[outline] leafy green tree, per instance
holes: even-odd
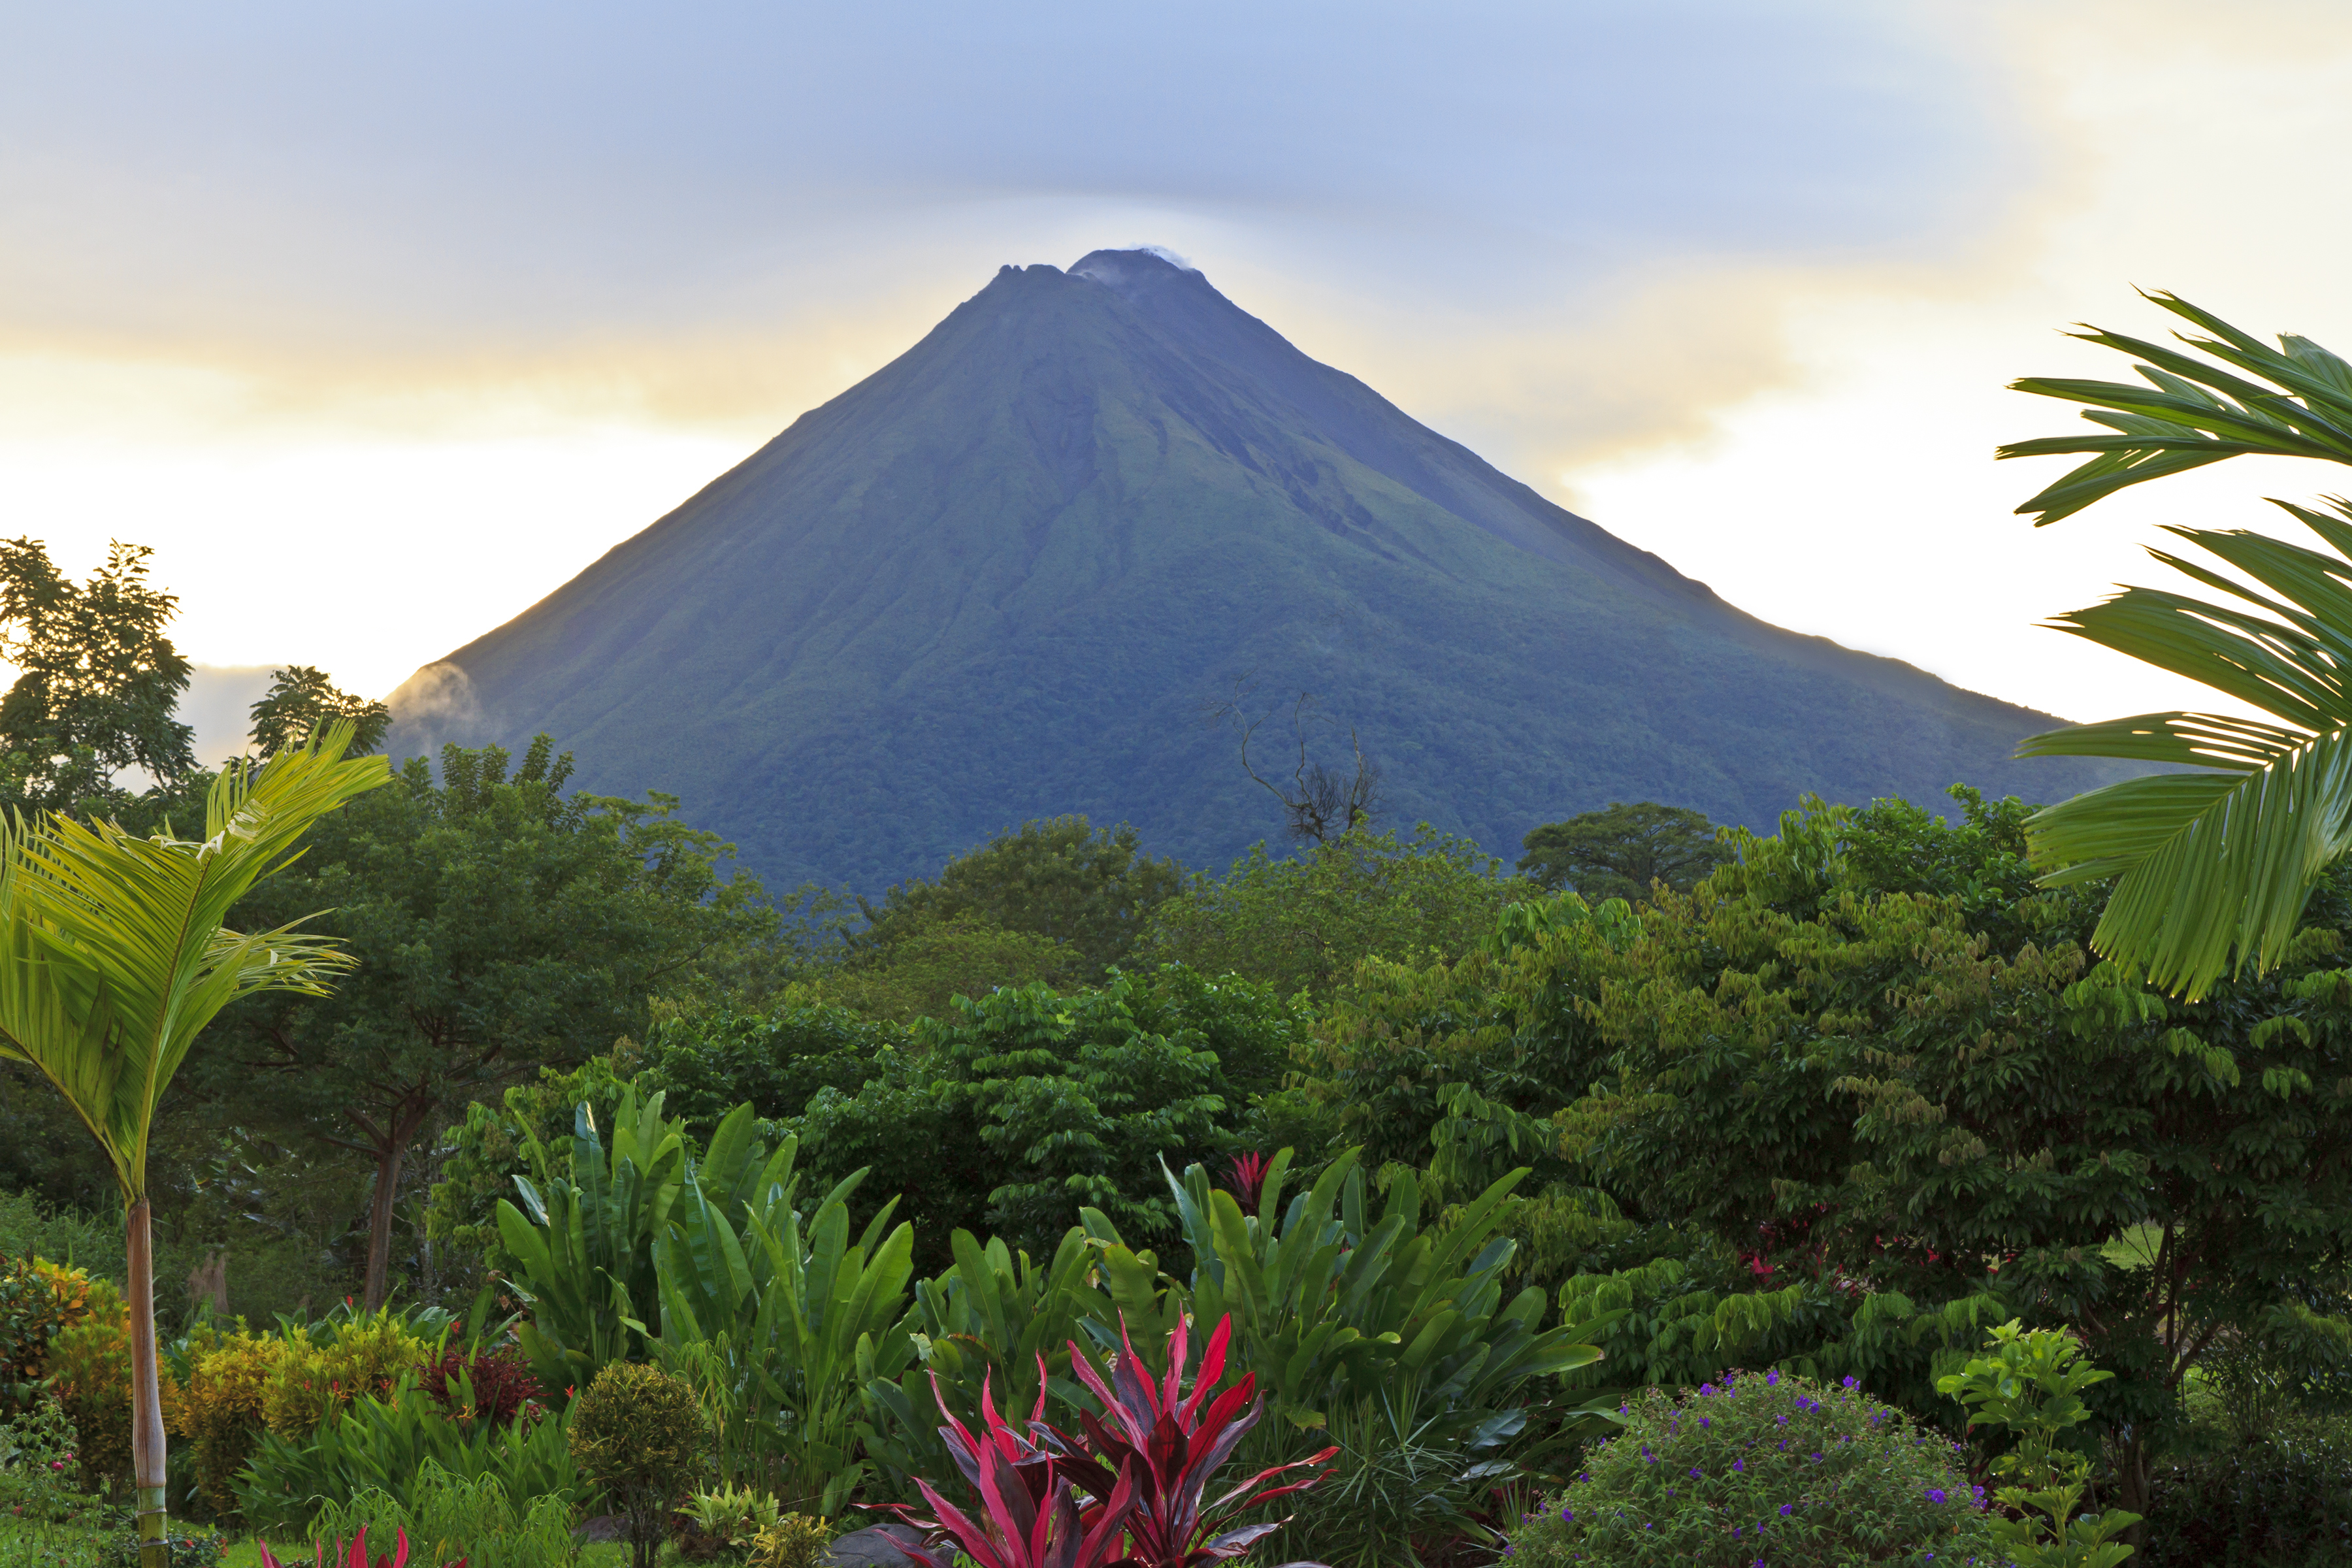
[[[1685,891],[1729,857],[1717,838],[1715,826],[1700,812],[1643,801],[1631,805],[1614,802],[1604,811],[1585,813],[1562,822],[1541,825],[1526,835],[1517,870],[1548,889],[1573,889],[1591,906],[1616,897],[1633,903],[1648,897],[1654,880]]]
[[[881,1047],[866,1079],[855,1092],[821,1088],[802,1115],[781,1123],[801,1136],[803,1165],[829,1181],[866,1165],[874,1171],[857,1195],[866,1209],[899,1195],[930,1268],[943,1267],[953,1230],[995,1235],[1036,1257],[1049,1257],[1082,1205],[1101,1209],[1131,1241],[1171,1234],[1175,1224],[1160,1161],[1173,1168],[1220,1148],[1241,1114],[1244,1091],[1227,1073],[1227,1055],[1262,1073],[1286,1055],[1304,1021],[1262,988],[1164,971],[1147,980],[1115,973],[1102,987],[1066,993],[1036,984],[957,1001],[949,1016],[917,1022],[907,1050]]]
[[[299,665],[275,669],[269,689],[250,709],[252,741],[264,758],[300,743],[317,726],[341,721],[352,729],[352,754],[370,755],[381,746],[392,716],[386,704],[340,691],[325,670]]]
[[[85,826],[58,813],[0,827],[0,1055],[35,1068],[73,1108],[112,1166],[125,1209],[131,1338],[134,1466],[142,1568],[166,1568],[164,1451],[154,1329],[152,1250],[145,1166],[159,1101],[203,1029],[236,999],[265,993],[320,994],[353,960],[331,939],[284,925],[236,932],[223,922],[250,887],[285,863],[307,828],[353,797],[389,781],[383,764],[341,758],[348,732],[335,729],[248,775],[239,769],[215,780],[207,801],[203,841],[134,837],[107,822]]]
[[[2221,598],[2137,587],[2056,620],[2060,628],[2203,684],[2267,717],[2172,711],[2079,726],[2029,739],[2019,754],[2117,757],[2169,770],[2113,784],[2043,811],[2030,828],[2036,863],[2053,887],[2115,882],[2091,945],[2103,955],[2144,968],[2157,984],[2195,1002],[2226,972],[2266,971],[2289,961],[2304,905],[2323,875],[2352,845],[2352,709],[2341,675],[2352,645],[2352,504],[2336,498],[2323,510],[2275,502],[2316,535],[2319,548],[2239,530],[2169,528],[2237,574],[2235,578],[2159,551],[2157,557]],[[2284,335],[2274,349],[2175,296],[2145,296],[2212,335],[2179,337],[2200,354],[2097,330],[2074,335],[2135,357],[2147,385],[2043,377],[2019,381],[2015,388],[2083,405],[2084,418],[2112,433],[2033,439],[2000,448],[2000,458],[2089,453],[2089,458],[2016,509],[2044,526],[2126,487],[2244,454],[2298,456],[2352,464],[2352,365],[2305,338]]]
[[[1348,1131],[1388,1131],[1392,1158],[1504,1160],[1528,1147],[1557,1190],[1512,1220],[1521,1237],[1549,1225],[1584,1273],[1562,1284],[1580,1312],[1623,1307],[1602,1376],[1693,1381],[1727,1365],[1778,1361],[1861,1379],[1933,1420],[1935,1356],[1965,1349],[2009,1316],[2071,1329],[2116,1377],[2097,1401],[2122,1462],[2125,1506],[2141,1512],[2149,1460],[2188,1373],[2218,1344],[2247,1333],[2325,1339],[2341,1328],[2352,1231],[2352,973],[2344,966],[2352,875],[2325,881],[2284,964],[2269,978],[2224,982],[2195,1005],[2167,996],[2087,952],[2100,889],[2035,888],[2023,805],[1960,792],[1956,823],[1900,803],[1790,813],[1777,838],[1740,838],[1741,860],[1644,910],[1569,918],[1521,904],[1481,950],[1444,966],[1371,966],[1320,1031],[1308,1078],[1340,1102]]]
[[[1819,808],[1700,888],[1643,920],[1643,941],[1596,963],[1591,1011],[1612,1049],[1610,1080],[1565,1117],[1572,1146],[1596,1178],[1756,1254],[1779,1277],[1850,1282],[1923,1305],[1987,1296],[2072,1329],[2119,1379],[2103,1405],[2119,1431],[2123,1506],[2144,1512],[2152,1435],[2176,1406],[2183,1378],[2222,1332],[2300,1310],[2313,1283],[2343,1280],[2352,1258],[2352,972],[2340,967],[2350,905],[2334,886],[2273,979],[2221,984],[2198,1005],[2169,998],[2087,952],[2096,889],[2030,892],[1972,918],[1964,897],[1873,889],[1841,847],[1858,815]],[[2025,807],[2006,802],[1969,806],[1984,855],[1979,885],[2026,887]],[[1913,822],[1931,845],[1954,830]]]
[[[905,1025],[925,1016],[946,1016],[955,997],[983,997],[994,990],[1040,983],[1058,986],[1080,984],[1092,966],[1074,949],[1052,938],[1027,931],[1008,931],[974,915],[956,915],[936,922],[911,926],[898,939],[853,962],[819,974],[808,984],[816,994],[873,1017]]]
[[[860,952],[881,955],[934,928],[959,921],[1050,940],[1073,951],[1084,968],[1067,978],[1083,984],[1127,960],[1154,908],[1181,889],[1184,873],[1172,859],[1144,855],[1131,826],[1095,830],[1082,815],[1028,822],[949,862],[935,881],[911,881],[888,889],[880,910],[868,910],[871,927],[856,939]]]
[[[677,820],[670,796],[635,801],[562,792],[572,763],[541,736],[509,773],[503,750],[445,748],[438,784],[422,758],[410,760],[391,787],[311,833],[304,858],[258,895],[265,911],[331,910],[320,922],[363,961],[359,979],[330,997],[257,1001],[235,1015],[222,1071],[270,1077],[278,1115],[329,1143],[359,1152],[375,1164],[364,1293],[372,1309],[389,1292],[392,1231],[404,1166],[413,1150],[473,1101],[549,1066],[568,1068],[646,1030],[649,995],[689,982],[698,956],[745,930],[762,930],[772,918],[753,879],[721,878],[727,845]]]
[[[191,667],[164,633],[178,600],[148,582],[148,547],[112,542],[105,563],[81,585],[58,572],[41,542],[22,536],[0,544],[0,654],[18,673],[0,707],[0,795],[20,807],[119,816],[133,796],[114,782],[121,770],[138,768],[161,790],[184,784],[195,772],[189,728],[173,717]]]
[[[1440,835],[1424,823],[1410,840],[1356,830],[1277,860],[1259,844],[1222,879],[1196,874],[1185,890],[1156,910],[1142,946],[1145,954],[1211,973],[1232,973],[1273,985],[1283,994],[1328,997],[1370,955],[1401,961],[1459,955],[1491,931],[1502,906],[1531,890],[1529,883],[1500,875],[1500,863],[1464,839]]]
[[[824,1002],[803,989],[762,1014],[722,1007],[676,1013],[658,1021],[648,1037],[637,1080],[646,1092],[664,1092],[668,1111],[683,1118],[689,1131],[704,1138],[735,1105],[749,1101],[761,1119],[779,1121],[803,1114],[812,1097],[825,1087],[854,1094],[885,1054],[908,1048],[907,1029],[860,1011]]]

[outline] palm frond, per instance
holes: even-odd
[[[2042,810],[2027,821],[2028,841],[2045,886],[2117,879],[2092,942],[2099,952],[2142,966],[2153,983],[2195,999],[2234,966],[2265,970],[2280,960],[2317,878],[2352,846],[2352,505],[2336,501],[2341,520],[2289,506],[2331,549],[2323,551],[2242,531],[2169,530],[2252,579],[2245,583],[2160,551],[2152,554],[2236,603],[2137,587],[2052,622],[2054,626],[2241,699],[2280,721],[2185,712],[2147,714],[2038,735],[2021,744],[2020,756],[2100,756],[2193,770],[2126,780]]]
[[[32,1064],[58,1089],[107,1150],[128,1199],[143,1191],[146,1143],[156,1104],[201,1029],[231,1000],[263,989],[320,992],[351,960],[330,942],[300,933],[298,923],[259,933],[238,933],[225,927],[229,910],[257,880],[288,861],[311,822],[392,776],[384,758],[343,759],[352,727],[345,722],[254,769],[227,768],[208,796],[203,841],[132,836],[112,823],[82,824],[58,814],[0,824],[0,1054]]]
[[[1998,447],[2000,458],[2083,453],[2092,458],[2015,509],[2042,527],[2131,485],[2244,454],[2294,456],[2352,463],[2352,365],[2310,341],[2288,334],[2275,350],[2171,293],[2142,293],[2145,298],[2211,332],[2210,337],[2177,334],[2179,341],[2210,358],[2091,328],[2069,335],[2132,355],[2147,385],[2062,378],[2026,378],[2011,384],[2018,390],[2084,405],[2084,417],[2117,434],[2038,438]],[[2218,360],[2261,380],[2247,380],[2209,361]]]

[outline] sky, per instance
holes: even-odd
[[[2261,334],[2294,331],[2352,353],[2352,210],[2332,173],[2352,121],[2352,7],[2296,0],[1861,4],[1232,4],[527,5],[53,6],[0,4],[0,532],[39,536],[77,574],[119,538],[152,546],[156,578],[177,593],[201,755],[223,754],[272,664],[307,662],[374,695],[533,603],[822,401],[887,363],[1007,262],[1066,264],[1097,246],[1162,245],[1315,356],[1358,374],[1408,412],[1758,615],[2068,718],[2210,704],[2193,687],[2035,624],[2162,571],[2137,552],[2163,523],[2292,527],[2260,500],[2352,488],[2317,466],[2242,460],[2140,489],[2042,531],[2011,510],[2064,465],[1992,461],[1997,442],[2066,430],[2067,407],[2003,390],[2019,374],[2123,374],[2124,361],[2059,335],[2077,321],[2154,337],[2169,321],[2132,289],[2172,289]]]

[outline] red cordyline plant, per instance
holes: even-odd
[[[519,1352],[509,1349],[472,1356],[451,1348],[438,1361],[419,1366],[418,1386],[453,1418],[479,1418],[502,1426],[511,1423],[518,1415],[541,1414],[542,1388]]]
[[[1244,1214],[1255,1212],[1259,1206],[1267,1162],[1262,1153],[1252,1152],[1234,1156],[1228,1163],[1228,1184]]]
[[[365,1548],[366,1529],[362,1526],[347,1546],[338,1542],[335,1557],[331,1561],[334,1568],[405,1568],[409,1549],[404,1529],[397,1531],[395,1548],[391,1555],[376,1557],[372,1565]],[[262,1568],[290,1568],[274,1556],[265,1542],[256,1542]],[[328,1568],[331,1561],[327,1544],[322,1542],[315,1545],[313,1568]],[[444,1568],[467,1568],[467,1559],[461,1558]],[[299,1568],[298,1557],[291,1568]]]
[[[1045,1423],[1042,1355],[1039,1393],[1026,1438],[998,1415],[985,1379],[982,1405],[984,1432],[977,1437],[950,1412],[932,1380],[946,1426],[940,1430],[958,1467],[981,1500],[982,1518],[975,1521],[921,1480],[916,1483],[934,1514],[929,1521],[895,1508],[930,1537],[923,1546],[900,1548],[928,1568],[950,1568],[958,1548],[983,1568],[1192,1568],[1240,1556],[1286,1520],[1234,1525],[1238,1515],[1318,1481],[1337,1447],[1261,1472],[1205,1503],[1210,1479],[1264,1414],[1253,1373],[1212,1398],[1225,1364],[1230,1318],[1213,1331],[1190,1397],[1181,1388],[1188,1331],[1181,1320],[1170,1334],[1165,1381],[1155,1385],[1125,1334],[1108,1387],[1072,1343],[1072,1372],[1104,1405],[1105,1417],[1081,1412],[1076,1438]],[[1265,1484],[1284,1472],[1310,1468],[1307,1478],[1277,1487]]]

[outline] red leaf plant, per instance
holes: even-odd
[[[1081,1412],[1076,1437],[1045,1422],[1045,1377],[1024,1437],[997,1414],[987,1380],[982,1392],[983,1435],[976,1436],[949,1411],[933,1378],[935,1397],[949,1423],[940,1430],[960,1469],[981,1499],[982,1519],[973,1520],[923,1480],[917,1483],[934,1517],[919,1520],[906,1507],[892,1509],[928,1533],[925,1544],[900,1549],[927,1568],[950,1568],[958,1548],[984,1568],[1190,1568],[1238,1557],[1287,1519],[1234,1525],[1236,1516],[1318,1482],[1337,1447],[1263,1471],[1205,1503],[1210,1479],[1264,1414],[1253,1373],[1220,1394],[1213,1390],[1225,1367],[1230,1318],[1214,1329],[1189,1398],[1181,1390],[1188,1330],[1181,1321],[1170,1334],[1166,1379],[1156,1386],[1125,1333],[1108,1387],[1072,1343],[1071,1371],[1102,1404],[1106,1416]],[[1265,1484],[1285,1472],[1304,1468],[1314,1473],[1281,1487]]]
[[[376,1557],[372,1566],[365,1547],[365,1530],[362,1526],[350,1543],[337,1542],[331,1568],[405,1568],[409,1549],[404,1529],[397,1531],[395,1548],[392,1555]],[[262,1568],[289,1568],[274,1556],[265,1542],[256,1542]],[[315,1544],[313,1568],[329,1568],[330,1561],[327,1543],[321,1542]],[[445,1568],[466,1568],[467,1559],[461,1558]],[[290,1568],[300,1568],[298,1557]]]
[[[1267,1163],[1263,1153],[1250,1152],[1233,1157],[1228,1165],[1228,1186],[1237,1198],[1240,1206],[1245,1214],[1255,1212],[1259,1207]]]

